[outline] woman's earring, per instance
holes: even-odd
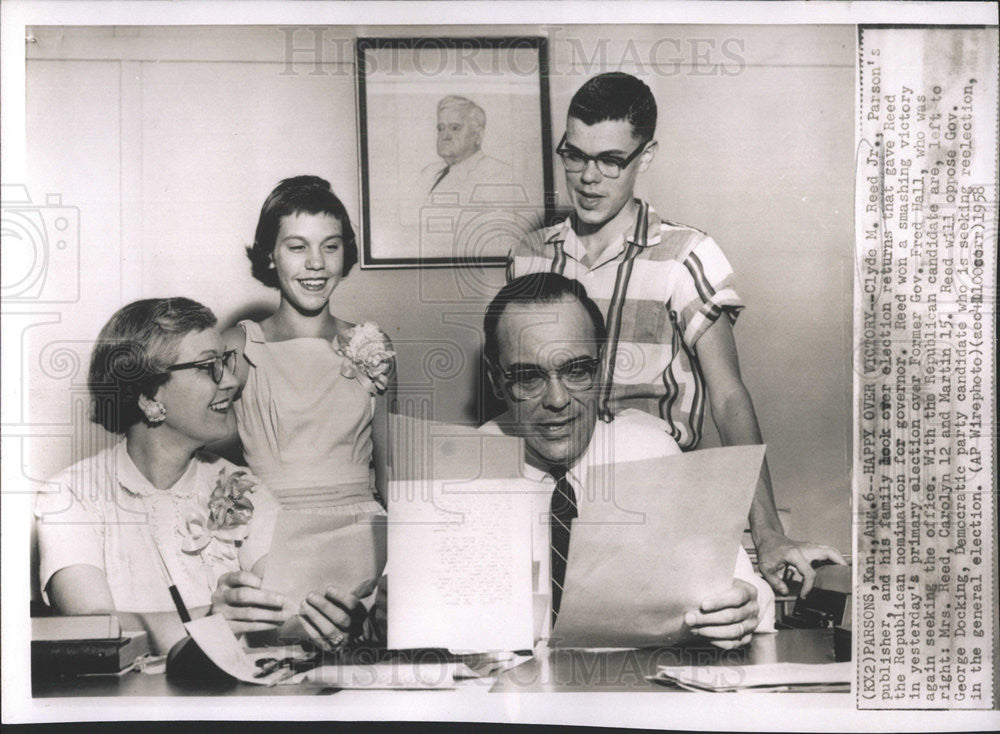
[[[155,425],[164,421],[166,416],[166,408],[160,401],[150,401],[143,406],[143,410],[147,421],[151,424]]]

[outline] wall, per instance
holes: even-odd
[[[27,66],[28,188],[36,204],[52,193],[79,212],[79,249],[51,250],[61,260],[48,287],[60,301],[21,308],[21,361],[31,378],[18,406],[28,437],[5,441],[5,460],[21,461],[25,476],[36,481],[94,449],[102,438],[85,427],[83,380],[90,339],[120,304],[143,296],[186,295],[208,303],[226,324],[272,307],[277,296],[251,279],[242,248],[251,240],[259,206],[277,179],[307,171],[330,179],[357,222],[360,214],[352,42],[355,36],[414,35],[411,28],[300,29],[293,38],[293,64],[287,61],[288,34],[276,28],[146,28],[35,28]],[[561,136],[570,95],[591,74],[617,68],[639,74],[650,84],[660,104],[659,155],[639,184],[663,216],[705,229],[721,244],[735,267],[747,307],[736,328],[744,377],[751,391],[766,439],[779,506],[792,509],[792,535],[850,548],[849,468],[854,35],[851,27],[652,26],[504,27],[504,35],[549,35],[552,136]],[[399,351],[401,391],[439,420],[477,422],[481,313],[502,280],[501,270],[356,271],[337,288],[333,310],[349,320],[376,320],[391,334]],[[497,28],[421,28],[423,35],[494,35]],[[563,183],[556,161],[556,187]]]

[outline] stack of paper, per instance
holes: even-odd
[[[389,659],[366,663],[350,662],[321,666],[297,675],[287,681],[293,683],[303,683],[343,689],[446,689],[455,688],[479,679],[493,680],[500,671],[509,669],[529,659],[529,657],[505,653],[457,656],[441,656],[436,654],[409,656],[402,654],[389,653]],[[432,662],[426,660],[440,658]]]
[[[342,689],[447,689],[457,687],[457,680],[478,677],[462,663],[456,662],[434,663],[397,662],[376,663],[364,665],[325,665],[306,672],[296,678],[296,682]]]
[[[781,663],[748,665],[686,666],[680,667],[660,666],[657,674],[648,679],[664,683],[672,683],[689,690],[719,692],[750,690],[757,692],[786,691],[835,692],[849,691],[853,665],[849,662],[816,664]]]

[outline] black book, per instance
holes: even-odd
[[[116,674],[132,665],[138,656],[149,653],[147,632],[125,632],[122,637],[114,639],[68,640],[36,640],[31,642],[31,662],[32,676],[46,678],[71,675],[109,673]]]

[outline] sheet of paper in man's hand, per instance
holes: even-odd
[[[370,582],[374,585],[382,573],[386,560],[386,528],[384,516],[368,515],[335,515],[282,511],[278,515],[270,552],[267,558],[262,588],[286,595],[296,606],[312,591],[322,595],[331,585],[344,593],[350,593]]]
[[[464,651],[529,649],[533,644],[530,492],[538,491],[538,484],[520,479],[520,442],[509,437],[487,435],[460,427],[413,422],[409,458],[396,456],[394,479],[389,486],[388,579],[388,643],[390,648],[441,647]]]
[[[563,598],[549,645],[571,647],[638,647],[672,644],[682,637],[684,612],[696,609],[702,600],[731,586],[740,542],[764,456],[765,446],[741,446],[695,451],[676,456],[590,468],[585,496],[578,498],[579,517],[573,522]]]
[[[388,644],[390,648],[442,647],[462,651],[507,650],[530,649],[533,645],[530,507],[527,493],[532,487],[519,480],[481,480],[459,484],[433,481],[428,496],[390,501],[389,553]],[[460,488],[463,494],[448,494]]]

